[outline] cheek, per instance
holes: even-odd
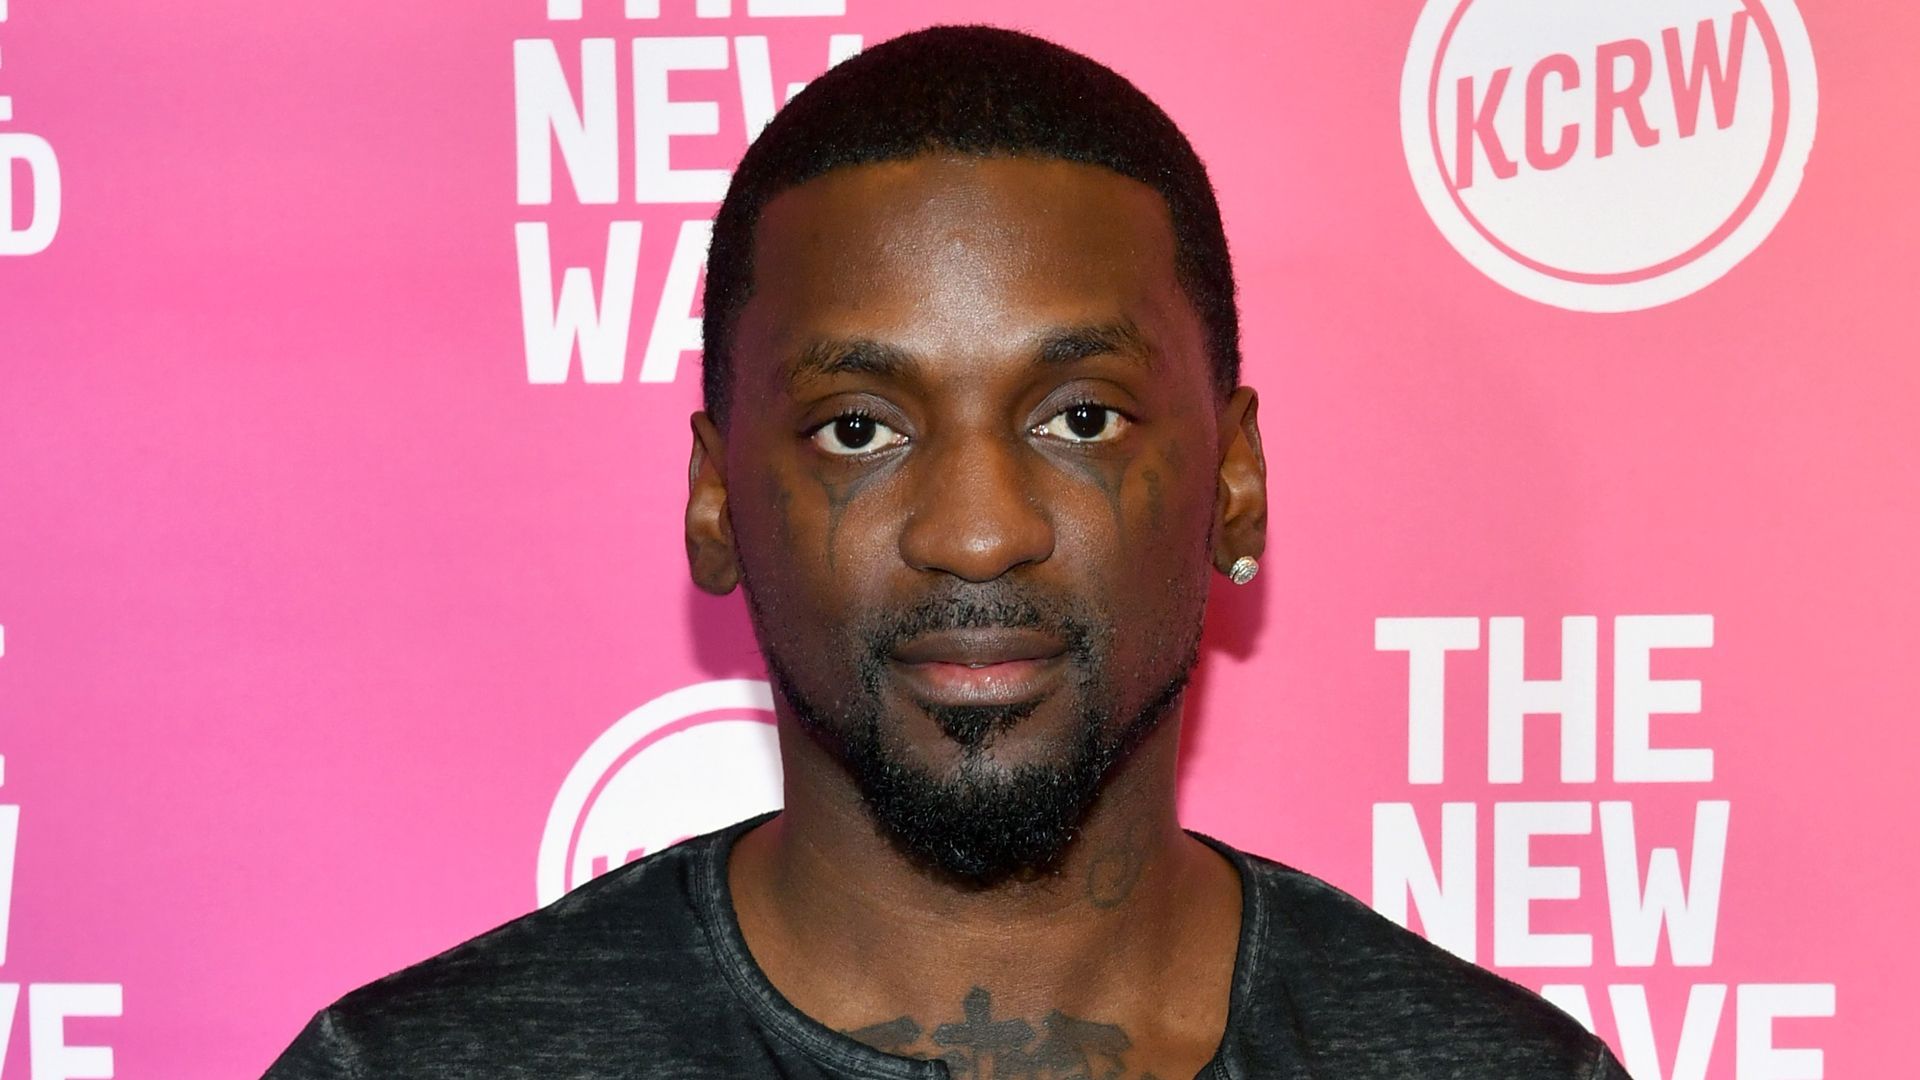
[[[809,468],[807,462],[784,462],[759,470],[763,479],[730,507],[736,544],[762,613],[784,625],[806,625],[816,630],[841,623],[843,611],[858,608],[859,593],[885,577],[873,561],[885,551],[884,533],[892,516],[876,476],[846,478]]]
[[[771,469],[733,470],[734,481],[728,492],[728,514],[736,551],[749,578],[766,583],[790,575],[793,568],[791,553],[807,547],[806,535],[813,530],[810,494],[791,477]],[[742,476],[752,476],[751,483],[742,483]]]
[[[764,552],[792,550],[798,537],[795,520],[797,491],[787,478],[768,472],[762,475],[757,491],[745,492],[736,487],[729,509],[737,547],[743,550],[743,558],[764,563]]]
[[[1209,544],[1215,501],[1213,474],[1199,467],[1205,459],[1198,452],[1153,450],[1143,454],[1129,469],[1123,488],[1127,529],[1120,545],[1118,604],[1134,611],[1151,649],[1164,647],[1164,640],[1181,639],[1202,616],[1211,570]]]
[[[1074,558],[1117,567],[1115,582],[1136,581],[1149,563],[1165,574],[1165,560],[1195,556],[1204,564],[1206,542],[1213,516],[1215,493],[1212,473],[1194,468],[1199,454],[1166,447],[1149,447],[1124,462],[1089,460],[1050,461],[1051,468],[1036,470],[1048,476],[1035,490],[1035,499],[1045,507],[1059,537],[1061,553],[1073,552]]]
[[[730,492],[729,513],[739,560],[757,608],[764,616],[785,623],[796,608],[812,608],[813,581],[821,574],[810,554],[818,551],[824,516],[820,493],[806,478],[776,469],[761,468],[750,486],[736,481]]]
[[[1204,467],[1205,457],[1188,449],[1169,445],[1147,451],[1129,467],[1124,486],[1124,500],[1128,510],[1129,533],[1142,557],[1179,559],[1194,558],[1204,564],[1216,499],[1215,476]]]

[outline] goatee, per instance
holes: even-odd
[[[1110,775],[1178,703],[1198,653],[1198,625],[1145,701],[1120,723],[1105,623],[1090,612],[1054,605],[1001,586],[985,597],[929,600],[864,628],[855,636],[859,656],[857,686],[839,695],[830,709],[808,695],[774,649],[764,648],[772,682],[804,729],[842,763],[879,826],[909,857],[965,884],[982,887],[1051,870],[1061,861]],[[918,763],[883,706],[881,689],[889,658],[901,643],[933,631],[981,627],[1043,628],[1065,641],[1077,718],[1067,746],[1050,761],[1001,766],[988,755],[994,739],[1030,717],[1040,701],[999,707],[918,705],[961,750],[959,764],[943,776]]]

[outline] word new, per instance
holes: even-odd
[[[1660,44],[1677,137],[1690,138],[1698,131],[1703,98],[1711,98],[1716,126],[1723,131],[1734,123],[1745,45],[1751,25],[1748,13],[1734,12],[1727,40],[1723,45],[1713,19],[1702,20],[1695,29],[1691,60],[1685,55],[1680,27],[1663,30]],[[1647,98],[1653,87],[1657,67],[1652,47],[1645,41],[1629,38],[1598,45],[1592,59],[1592,156],[1603,159],[1615,153],[1617,122],[1623,118],[1634,142],[1642,148],[1657,145],[1663,134],[1648,119]],[[1565,123],[1549,139],[1548,118],[1558,113],[1548,98],[1579,91],[1587,78],[1579,59],[1568,53],[1554,53],[1536,62],[1524,77],[1524,162],[1535,171],[1551,171],[1570,163],[1583,145],[1580,123]],[[1469,75],[1456,82],[1454,185],[1462,190],[1474,184],[1476,145],[1497,179],[1511,179],[1520,172],[1520,162],[1510,152],[1495,124],[1515,69],[1509,66],[1494,71],[1482,85]]]
[[[721,131],[719,100],[675,100],[668,92],[672,72],[737,70],[738,105],[745,137],[742,148],[770,121],[777,106],[767,36],[749,35],[730,39],[721,36],[641,37],[630,41],[631,124],[620,123],[616,44],[612,38],[591,38],[579,42],[579,96],[573,95],[554,40],[520,39],[513,43],[516,127],[517,199],[521,205],[547,205],[553,201],[553,151],[557,148],[578,203],[611,204],[618,200],[621,132],[630,132],[634,202],[644,204],[715,203],[724,195],[730,172],[717,168],[672,168],[669,158],[670,143],[675,137],[716,136]],[[826,53],[828,68],[859,51],[862,39],[857,35],[831,35]],[[805,85],[793,82],[785,88],[789,98]]]
[[[1689,872],[1683,880],[1677,848],[1655,847],[1643,862],[1632,802],[1606,801],[1598,804],[1601,861],[1613,960],[1620,967],[1651,967],[1655,962],[1664,928],[1674,966],[1697,967],[1712,963],[1719,917],[1730,809],[1728,801],[1710,800],[1696,803]],[[1429,940],[1470,961],[1478,960],[1480,818],[1474,802],[1449,802],[1441,805],[1438,856],[1432,856],[1413,803],[1393,802],[1373,805],[1373,907],[1399,924],[1408,926],[1410,898]],[[1535,909],[1544,903],[1579,901],[1585,890],[1580,866],[1542,863],[1533,850],[1534,838],[1588,836],[1594,832],[1595,803],[1568,801],[1505,801],[1492,804],[1493,964],[1504,967],[1591,967],[1594,961],[1593,934],[1534,930]]]

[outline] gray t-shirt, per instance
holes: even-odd
[[[547,907],[347,995],[317,1016],[266,1074],[266,1080],[514,1078],[857,1078],[877,1080],[963,1076],[1033,1080],[1129,1077],[1124,1034],[1057,1015],[1035,1025],[991,1015],[991,1001],[968,997],[966,1014],[932,1032],[955,1064],[893,1056],[818,1023],[788,1004],[752,960],[735,919],[724,867],[733,841],[762,818],[674,846],[596,879]],[[1629,1080],[1603,1043],[1535,994],[1441,950],[1310,875],[1200,837],[1232,860],[1243,882],[1242,926],[1226,1031],[1217,1053],[1196,1080],[1306,1077],[1338,1080]]]

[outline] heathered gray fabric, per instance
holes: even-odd
[[[752,962],[733,916],[723,868],[733,840],[761,818],[662,851],[584,885],[556,903],[350,994],[317,1016],[266,1074],[266,1080],[447,1080],[475,1078],[606,1080],[613,1078],[930,1078],[947,1076],[944,1065],[884,1055],[814,1022],[786,1003]],[[1209,840],[1236,864],[1244,884],[1243,927],[1228,1025],[1220,1051],[1197,1079],[1310,1078],[1317,1080],[1628,1080],[1603,1044],[1533,993],[1439,950],[1317,878]]]

